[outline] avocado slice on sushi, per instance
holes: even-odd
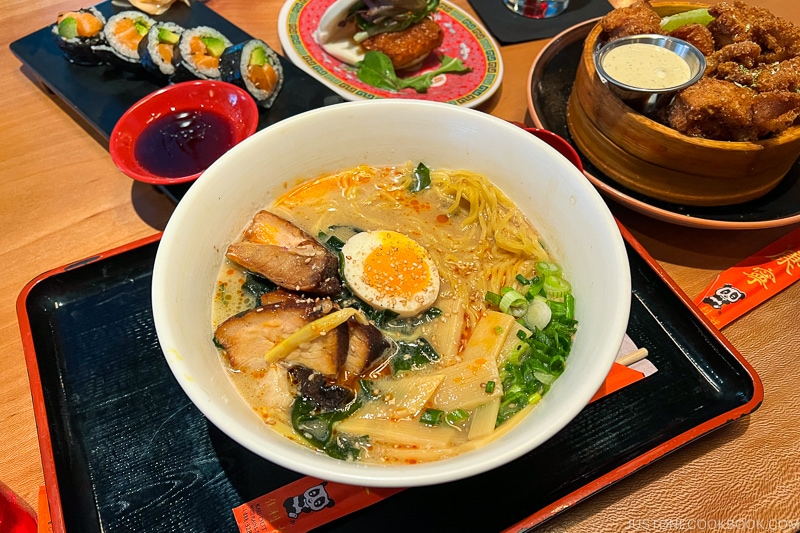
[[[103,59],[97,56],[93,47],[104,44],[105,40],[103,29],[106,23],[104,16],[94,7],[73,11],[60,12],[51,31],[57,45],[62,51],[67,59],[73,63],[83,65],[95,65],[103,63]]]
[[[268,63],[266,51],[263,47],[257,46],[252,51],[250,55],[249,64],[256,66],[263,66]]]
[[[284,77],[281,62],[277,55],[266,42],[258,39],[252,39],[227,48],[220,59],[220,72],[222,80],[236,85],[247,90],[261,107],[270,108],[277,97],[282,87]]]
[[[221,39],[217,37],[213,36],[204,36],[200,38],[207,48],[210,55],[217,58],[221,56],[227,46],[225,42]]]
[[[134,21],[134,27],[141,37],[142,36],[146,35],[149,29],[153,22],[141,18]]]
[[[219,61],[226,49],[233,45],[228,38],[213,27],[201,26],[185,29],[181,35],[173,61],[175,68],[175,73],[170,77],[170,81],[174,83],[191,79],[220,79]]]
[[[58,34],[67,39],[72,39],[78,37],[77,20],[72,17],[67,17],[60,21],[57,26]]]
[[[162,43],[175,45],[179,42],[180,34],[169,30],[168,28],[162,26],[158,28],[158,41]]]
[[[160,21],[153,25],[139,44],[139,53],[142,66],[160,82],[165,82],[174,74],[175,68],[173,61],[179,41],[184,30],[183,26],[167,21]]]

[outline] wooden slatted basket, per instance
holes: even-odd
[[[716,206],[737,204],[758,198],[773,189],[787,173],[800,155],[800,126],[795,126],[771,138],[754,142],[738,142],[718,141],[686,136],[635,111],[614,95],[602,81],[595,70],[594,53],[600,41],[602,29],[598,23],[586,39],[567,110],[567,119],[571,135],[581,151],[593,164],[610,178],[632,190],[656,199],[685,205]],[[654,3],[653,7],[661,17],[706,6],[691,2]]]

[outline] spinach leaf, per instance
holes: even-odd
[[[346,409],[326,411],[321,411],[316,401],[299,395],[293,403],[291,416],[293,428],[307,441],[315,447],[324,450],[333,437],[333,424],[348,417],[361,406],[358,401],[352,402]]]
[[[392,359],[391,365],[393,374],[404,371],[416,370],[440,359],[439,355],[425,338],[421,337],[414,341],[397,341],[398,350]]]
[[[413,179],[408,188],[410,192],[417,193],[429,187],[431,183],[430,170],[427,166],[420,162],[412,174]]]
[[[242,286],[242,291],[248,293],[253,297],[256,306],[260,305],[261,295],[277,290],[277,285],[273,282],[261,276],[248,272],[246,274],[245,280]]]

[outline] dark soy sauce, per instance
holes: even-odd
[[[229,122],[221,115],[209,111],[195,110],[171,114],[160,118],[145,127],[134,145],[134,155],[139,164],[148,171],[156,175],[169,178],[177,178],[195,174],[205,170],[234,144],[234,136]]]

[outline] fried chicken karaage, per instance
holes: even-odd
[[[774,135],[800,122],[800,29],[763,8],[750,6],[738,0],[717,3],[707,8],[713,19],[708,25],[688,24],[674,30],[669,34],[694,44],[706,56],[707,66],[704,76],[698,83],[678,93],[672,103],[655,118],[686,135],[726,141],[754,141]],[[610,41],[623,36],[647,33],[661,33],[660,19],[647,0],[637,0],[631,7],[615,9],[600,21],[606,40]]]

